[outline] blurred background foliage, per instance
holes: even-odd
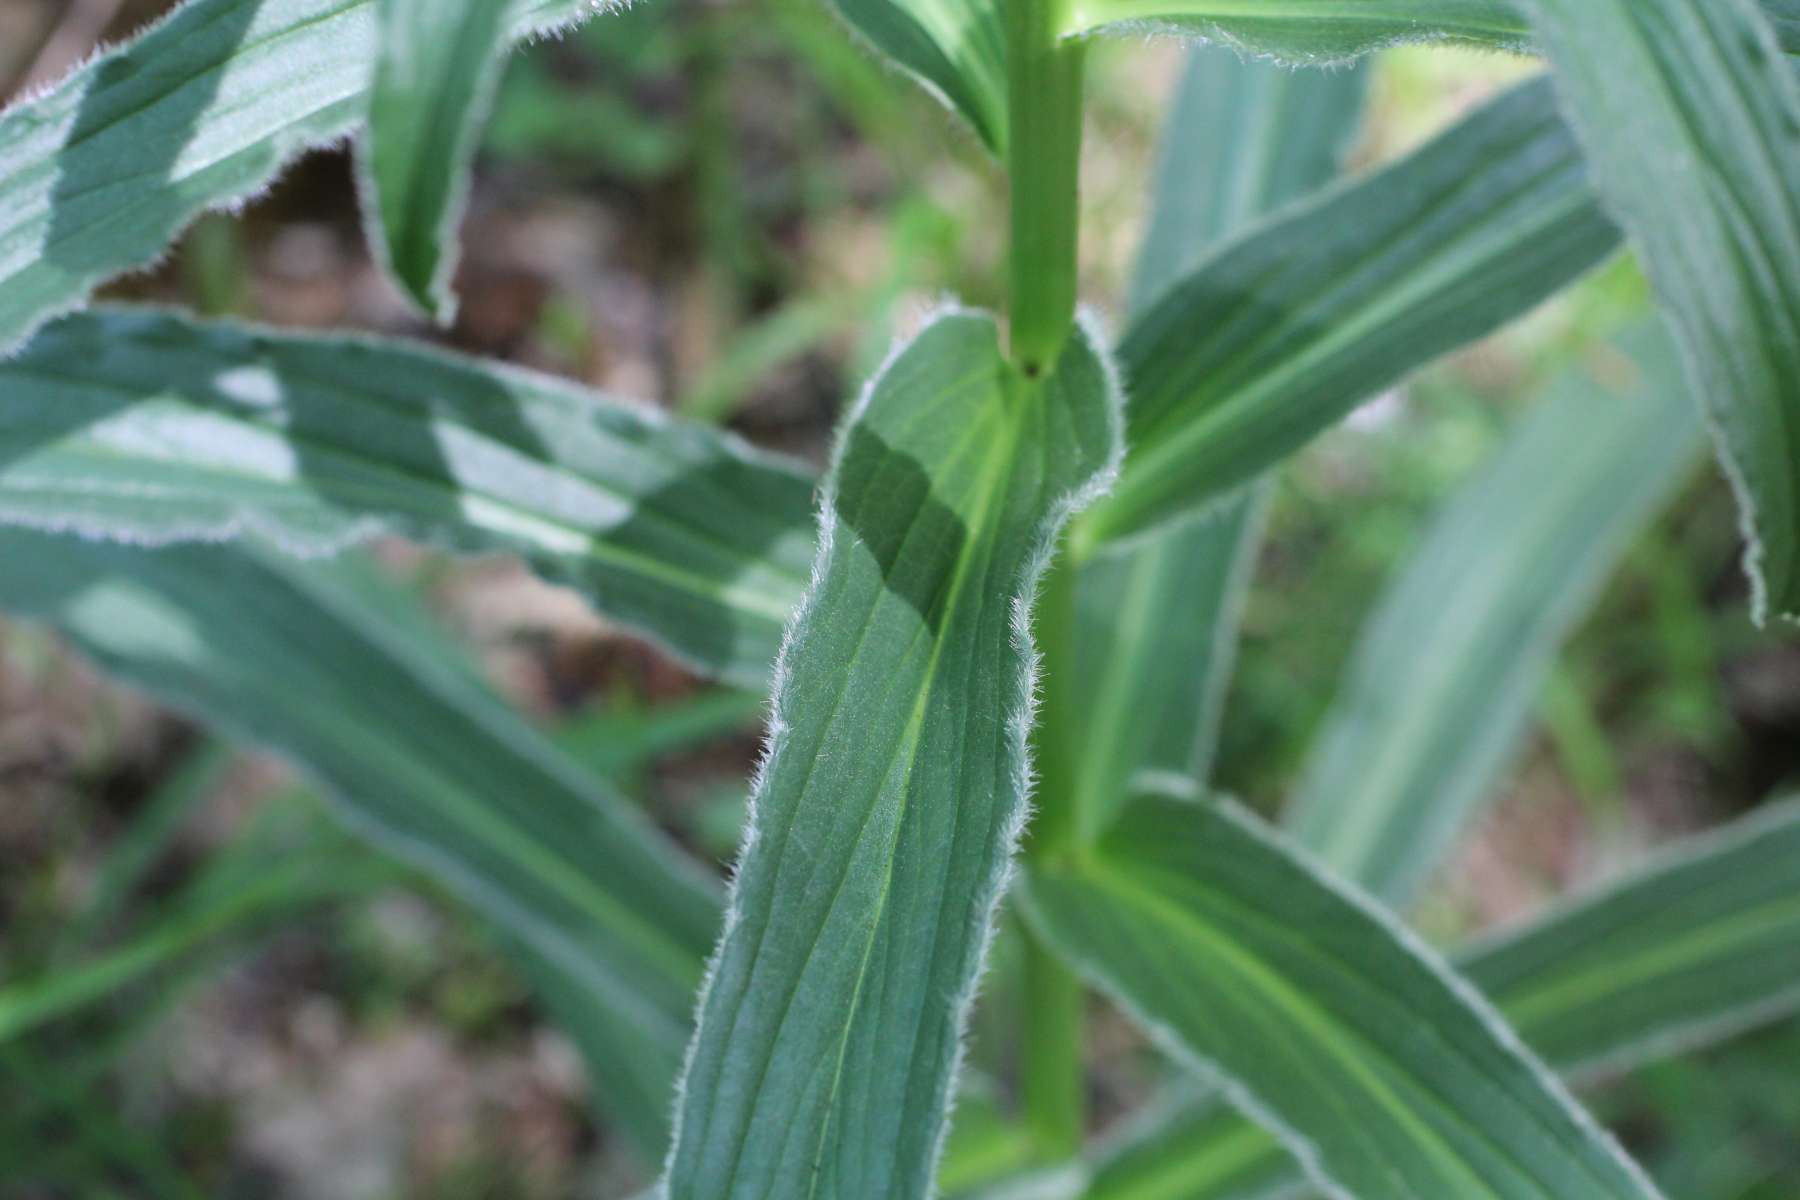
[[[646,1180],[620,1143],[586,1116],[581,1061],[455,904],[342,834],[290,772],[227,747],[99,678],[41,629],[0,623],[0,1196],[546,1197],[627,1195]],[[738,427],[755,441],[819,461],[838,410],[892,340],[944,296],[989,306],[1001,299],[1005,188],[969,134],[802,0],[655,0],[514,56],[490,128],[466,228],[459,320],[448,332],[419,327],[367,258],[346,151],[313,153],[241,214],[202,219],[158,269],[112,286],[108,294],[303,327],[356,327],[442,341]],[[1567,649],[1538,705],[1538,730],[1497,805],[1440,879],[1421,919],[1435,939],[1505,923],[1681,834],[1718,823],[1800,776],[1800,635],[1748,623],[1729,493],[1710,471],[1641,539]],[[1644,312],[1645,287],[1633,264],[1619,261],[1511,329],[1375,400],[1283,471],[1249,605],[1219,763],[1222,784],[1267,812],[1283,802],[1370,604],[1441,498],[1483,460],[1538,384],[1578,359],[1605,368],[1600,340]],[[500,687],[703,856],[729,860],[757,747],[761,699],[707,688],[506,561],[454,562],[398,545],[376,552],[475,648]],[[1604,1080],[1587,1094],[1677,1198],[1768,1200],[1800,1196],[1800,1030],[1790,1023],[1714,1051]],[[1172,45],[1115,41],[1095,55],[1085,176],[1084,298],[1116,314],[1142,222],[1158,118],[1182,57]],[[1530,66],[1507,58],[1433,50],[1383,55],[1357,166],[1391,159]],[[160,0],[0,0],[0,97],[37,84],[168,7]],[[1096,1113],[1116,1120],[1150,1093],[1161,1071],[1135,1034],[1114,1020],[1093,1036]],[[1004,1096],[1014,973],[1004,937],[977,1022],[973,1062]]]

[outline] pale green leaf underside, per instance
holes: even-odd
[[[585,776],[484,686],[448,640],[426,624],[410,600],[351,556],[325,564],[300,563],[247,544],[141,549],[15,530],[0,531],[0,609],[51,622],[108,671],[230,733],[287,755],[323,783],[349,821],[398,856],[424,869],[496,925],[595,1064],[593,1083],[646,1153],[654,1156],[667,1136],[666,1090],[686,1038],[688,1011],[720,913],[713,884],[611,792]]]
[[[1541,916],[1518,931],[1458,951],[1458,968],[1493,1002],[1531,1048],[1561,1071],[1622,1066],[1712,1042],[1800,1009],[1800,809],[1791,801],[1681,846],[1614,884]],[[1090,1200],[1243,1200],[1290,1193],[1302,1182],[1299,1168],[1272,1135],[1210,1100],[1180,1100],[1163,1118],[1110,1148],[1096,1168]]]
[[[754,797],[754,814],[681,1095],[677,1138],[666,1181],[673,1199],[918,1197],[928,1192],[960,1030],[1023,811],[1029,660],[1021,625],[1048,544],[1070,503],[1108,473],[1118,450],[1118,398],[1101,352],[1080,332],[1040,386],[1025,386],[1000,354],[996,324],[986,316],[952,313],[929,326],[883,370],[844,430],[829,483],[814,587],[790,631],[776,697],[775,734]]]
[[[11,349],[45,319],[79,305],[104,279],[152,263],[187,224],[202,212],[239,203],[267,186],[285,162],[306,149],[343,137],[363,119],[376,59],[376,0],[191,0],[149,32],[87,63],[41,95],[16,103],[0,115],[0,355]],[[592,11],[580,0],[511,0],[506,27],[517,38],[566,24]]]
[[[1623,382],[1585,373],[1566,377],[1536,406],[1477,477],[1458,491],[1376,605],[1304,771],[1285,821],[1290,834],[1330,868],[1403,911],[1493,789],[1522,737],[1543,681],[1566,634],[1644,523],[1686,478],[1699,458],[1704,439],[1667,332],[1659,324],[1621,341]]]
[[[378,533],[397,533],[459,550],[520,552],[549,577],[581,588],[601,611],[660,640],[690,664],[758,689],[776,652],[783,623],[803,591],[811,550],[811,481],[802,471],[729,438],[535,374],[375,339],[290,335],[235,324],[199,323],[157,312],[104,310],[56,322],[0,369],[0,522],[148,544],[222,540],[251,531],[300,554],[323,554]]]
[[[1589,190],[1579,149],[1559,116],[1548,81],[1537,80],[1494,101],[1415,154],[1375,174],[1302,204],[1224,248],[1172,287],[1130,327],[1119,348],[1129,393],[1130,455],[1116,491],[1079,522],[1084,543],[1134,534],[1213,503],[1306,444],[1379,389],[1525,312],[1611,253],[1621,238]]]
[[[1135,800],[1090,856],[1057,869],[1033,869],[1025,889],[1025,906],[1045,935],[1176,1054],[1230,1080],[1241,1102],[1256,1109],[1305,1155],[1314,1178],[1346,1195],[1423,1200],[1530,1197],[1551,1200],[1654,1196],[1654,1189],[1520,1046],[1489,1007],[1371,901],[1338,889],[1249,818],[1227,807],[1150,795]]]
[[[371,241],[397,283],[420,309],[447,325],[455,313],[455,300],[450,287],[456,263],[456,236],[480,131],[497,84],[509,0],[378,0],[379,46],[363,152],[366,188],[371,192]]]
[[[1736,486],[1751,547],[1746,556],[1758,617],[1770,610],[1800,619],[1800,83],[1751,0],[1532,0],[1566,107],[1593,164],[1591,172],[1608,207],[1632,236],[1684,349],[1688,378],[1716,428],[1719,454]]]

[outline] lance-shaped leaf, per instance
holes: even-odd
[[[192,0],[135,39],[93,59],[48,90],[0,112],[0,355],[10,350],[44,320],[80,304],[102,280],[153,262],[185,226],[204,211],[236,205],[267,187],[285,162],[307,149],[342,138],[364,117],[376,58],[375,0]],[[593,10],[579,0],[510,0],[506,16],[509,34],[518,38],[568,24]]]
[[[1745,559],[1759,621],[1768,609],[1800,619],[1800,83],[1751,0],[1531,0],[1540,32],[1605,203],[1631,235],[1682,344],[1688,378],[1717,431],[1719,454],[1737,492],[1749,545]]]
[[[1082,837],[1094,837],[1108,824],[1137,773],[1147,771],[1206,774],[1235,651],[1240,609],[1262,531],[1263,491],[1252,486],[1222,503],[1219,512],[1167,525],[1122,545],[1103,547],[1081,566],[1076,585],[1077,632],[1072,680],[1049,679],[1047,688],[1069,687],[1084,714],[1082,753],[1074,759],[1073,803],[1082,816]],[[1132,288],[1137,309],[1195,266],[1227,234],[1331,181],[1360,120],[1366,77],[1364,71],[1296,72],[1207,47],[1193,52],[1165,126],[1154,208]]]
[[[1368,75],[1360,66],[1338,71],[1297,72],[1215,48],[1192,50],[1163,129],[1153,208],[1132,281],[1132,311],[1142,315],[1164,291],[1195,269],[1222,241],[1288,204],[1325,187],[1340,173],[1342,159],[1360,126]]]
[[[1007,78],[1005,33],[1001,21],[1002,5],[994,0],[832,0],[841,15],[878,50],[912,75],[940,100],[965,118],[991,152],[1003,157],[1007,143]]]
[[[48,328],[19,356],[0,365],[0,522],[149,544],[221,540],[254,531],[295,553],[318,555],[383,531],[460,550],[516,550],[551,578],[580,587],[602,611],[655,637],[696,667],[759,687],[778,646],[782,624],[803,590],[811,544],[811,482],[800,470],[722,435],[541,376],[381,340],[293,336],[235,324],[196,323],[158,312],[113,311],[73,316]]]
[[[1329,867],[1403,909],[1492,790],[1518,745],[1555,653],[1625,548],[1692,470],[1704,442],[1666,332],[1658,325],[1620,342],[1629,362],[1614,363],[1617,385],[1597,374],[1565,377],[1535,408],[1478,477],[1456,494],[1379,602],[1358,645],[1286,817],[1289,831]]]
[[[929,1188],[962,1024],[1024,810],[1031,655],[1025,632],[1028,606],[1053,537],[1068,511],[1109,475],[1118,450],[1118,395],[1102,352],[1085,332],[1076,334],[1049,377],[1028,385],[1001,356],[995,323],[984,315],[948,314],[929,326],[875,380],[842,433],[824,504],[816,580],[787,637],[768,756],[754,794],[754,814],[690,1059],[666,1184],[671,1198],[924,1196]]]
[[[1115,493],[1081,520],[1077,535],[1084,543],[1131,534],[1204,506],[1254,477],[1341,419],[1368,395],[1524,312],[1613,252],[1621,235],[1595,204],[1577,145],[1559,117],[1548,82],[1539,80],[1501,97],[1404,161],[1297,208],[1230,245],[1172,288],[1131,327],[1118,350],[1128,383],[1131,452]]]
[[[1050,942],[1063,950],[1091,980],[1118,999],[1173,1053],[1228,1080],[1240,1105],[1256,1110],[1303,1159],[1315,1179],[1339,1195],[1440,1200],[1444,1197],[1649,1197],[1655,1189],[1522,1047],[1490,1007],[1372,900],[1337,885],[1255,822],[1226,806],[1151,794],[1139,798],[1091,853],[1056,867],[1033,865],[1024,906]]]
[[[1071,0],[1062,25],[1066,37],[1104,31],[1131,33],[1149,29],[1221,42],[1245,52],[1301,63],[1336,62],[1405,42],[1453,43],[1496,49],[1528,50],[1533,38],[1525,0],[1268,0]],[[1764,9],[1781,31],[1784,46],[1800,53],[1800,8],[1791,0],[1761,0]]]
[[[1564,1072],[1623,1067],[1721,1039],[1800,1010],[1800,808],[1791,800],[1685,844],[1606,887],[1576,898],[1516,930],[1461,949],[1454,958],[1465,975],[1488,996],[1531,1048]],[[1294,1194],[1302,1182],[1301,1170],[1274,1137],[1210,1099],[1184,1095],[1102,1153],[1089,1194],[1091,1200],[1253,1200]]]
[[[369,102],[369,123],[363,151],[371,240],[394,279],[418,307],[446,325],[454,318],[455,299],[450,287],[456,264],[456,238],[479,134],[497,84],[509,0],[378,0],[380,50]]]
[[[594,1085],[648,1154],[655,1155],[667,1134],[666,1092],[685,1042],[690,1001],[720,914],[713,884],[604,786],[582,774],[485,687],[447,639],[425,625],[410,600],[349,555],[326,564],[297,562],[245,544],[142,549],[8,529],[0,532],[0,609],[52,622],[106,670],[232,734],[283,753],[325,785],[351,823],[397,856],[424,869],[496,925],[591,1056]]]
[[[1512,932],[1470,947],[1458,955],[1469,978],[1505,1012],[1528,1043],[1564,1069],[1583,1071],[1641,1061],[1720,1038],[1800,1009],[1800,805],[1790,800],[1683,844],[1638,872]]]

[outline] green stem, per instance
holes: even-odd
[[[1085,1129],[1085,1093],[1083,1067],[1083,991],[1079,980],[1055,954],[1027,930],[1024,937],[1024,973],[1025,995],[1020,1091],[1023,1116],[1040,1161],[1053,1164],[1075,1158],[1081,1152]]]
[[[1009,171],[1011,183],[1011,343],[1013,362],[1030,379],[1052,369],[1073,325],[1077,290],[1078,198],[1085,44],[1059,40],[1067,0],[1003,0],[1007,28],[1009,88]]]

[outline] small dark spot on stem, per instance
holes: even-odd
[[[1023,364],[1022,369],[1023,373],[1027,379],[1034,380],[1038,379],[1042,373],[1042,364],[1034,360],[1028,360]]]

